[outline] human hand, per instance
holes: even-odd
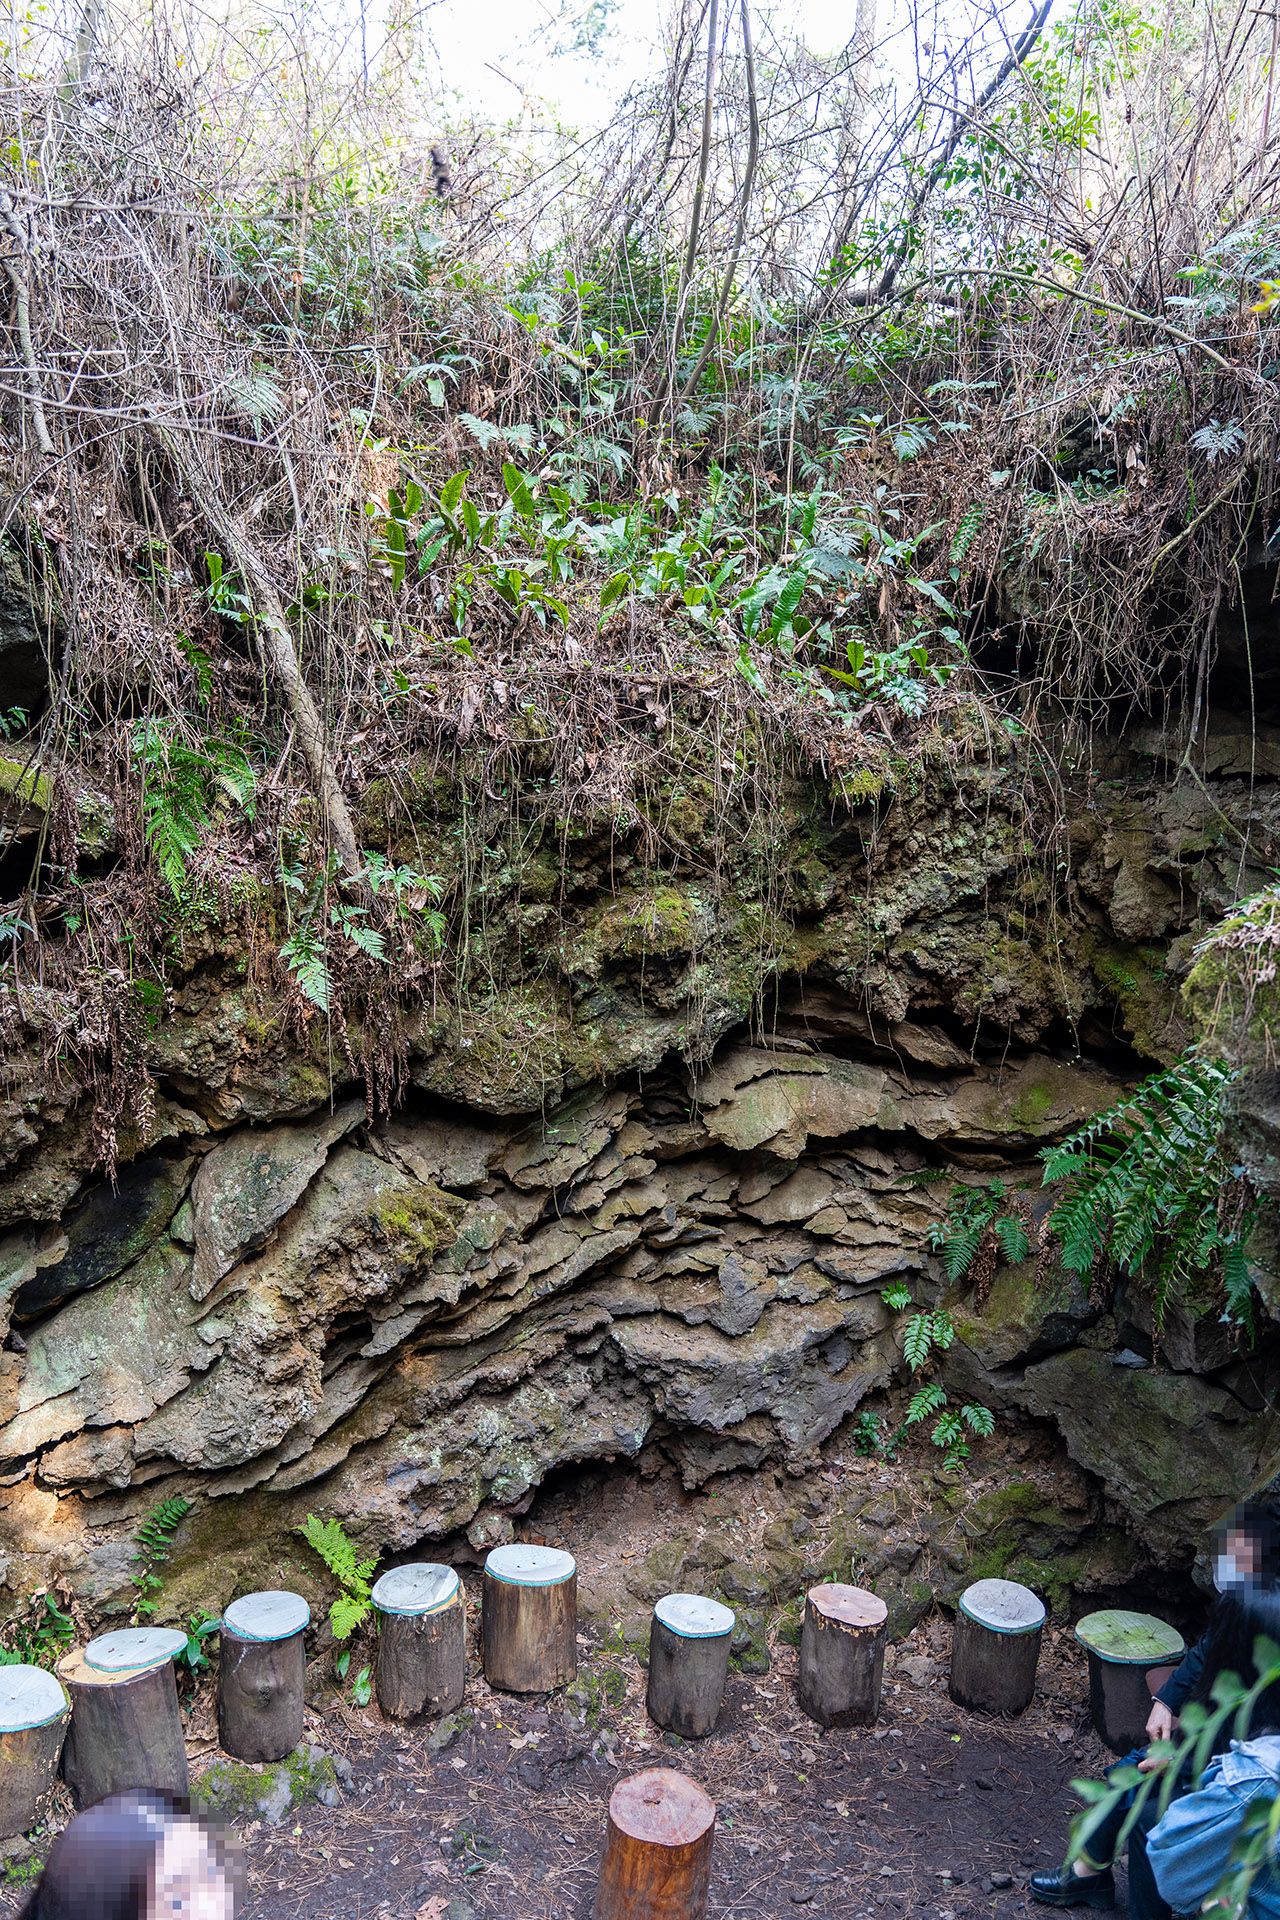
[[[1175,1718],[1170,1708],[1162,1701],[1155,1699],[1144,1730],[1151,1741],[1166,1740],[1172,1738],[1176,1724]]]
[[[1168,1762],[1165,1757],[1154,1757],[1147,1755],[1137,1763],[1139,1772],[1148,1773],[1162,1770]]]

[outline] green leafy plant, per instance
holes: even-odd
[[[141,769],[144,830],[147,845],[177,900],[185,898],[189,866],[213,817],[219,796],[236,804],[252,819],[257,779],[244,749],[234,741],[213,736],[192,747],[178,737],[175,731],[150,718],[136,727],[132,749]]]
[[[0,738],[8,739],[25,728],[29,718],[27,710],[20,706],[15,705],[7,709],[0,709]]]
[[[219,1616],[202,1614],[189,1616],[186,1644],[177,1655],[178,1666],[195,1676],[207,1669],[211,1665],[205,1643],[209,1637],[221,1630],[221,1620]]]
[[[155,1612],[163,1582],[163,1569],[171,1554],[174,1536],[183,1519],[190,1510],[190,1502],[180,1496],[171,1496],[159,1502],[150,1512],[134,1536],[135,1549],[133,1564],[137,1570],[131,1577],[138,1597],[135,1602],[135,1619],[145,1621]]]
[[[1141,1082],[1138,1087],[1044,1156],[1046,1183],[1062,1183],[1065,1189],[1048,1222],[1060,1243],[1062,1265],[1070,1272],[1088,1276],[1104,1258],[1150,1287],[1154,1323],[1158,1331],[1171,1300],[1201,1314],[1219,1299],[1224,1320],[1249,1328],[1252,1324],[1252,1285],[1245,1252],[1258,1215],[1241,1170],[1229,1163],[1223,1147],[1224,1118],[1234,1075],[1228,1068],[1192,1050],[1173,1066]]]
[[[353,950],[383,964],[389,961],[385,932],[371,923],[371,909],[347,902],[333,892],[338,862],[333,856],[310,878],[301,865],[282,860],[279,872],[293,929],[278,951],[304,997],[322,1012],[330,1012],[333,986],[331,938],[340,938]],[[434,950],[442,944],[446,922],[434,905],[443,895],[443,882],[370,852],[365,854],[358,874],[381,909],[385,923],[400,923],[411,939],[422,932]]]
[[[353,1702],[356,1706],[363,1707],[368,1705],[372,1696],[371,1669],[366,1666],[356,1674],[351,1683],[351,1693]],[[335,1673],[340,1681],[345,1682],[349,1673],[351,1661],[351,1650],[345,1650],[335,1663]]]
[[[946,1218],[930,1228],[927,1239],[932,1249],[940,1253],[948,1278],[954,1281],[970,1275],[973,1279],[975,1303],[980,1309],[987,1299],[1000,1260],[1014,1266],[1026,1258],[1030,1250],[1032,1217],[1029,1199],[1023,1194],[1010,1195],[1003,1181],[996,1179],[980,1189],[959,1185],[953,1188]]]
[[[882,1450],[882,1424],[880,1417],[865,1408],[855,1419],[850,1437],[850,1443],[855,1453],[865,1456],[873,1456]]]
[[[60,1609],[51,1594],[44,1592],[31,1595],[23,1608],[5,1627],[8,1644],[0,1646],[0,1665],[28,1664],[52,1668],[70,1646],[75,1636],[75,1626],[71,1616]]]
[[[332,1519],[322,1522],[308,1514],[306,1524],[296,1529],[319,1556],[343,1590],[330,1608],[329,1619],[335,1638],[344,1640],[368,1617],[371,1607],[371,1579],[377,1564],[376,1559],[358,1560],[356,1547],[339,1523]],[[344,1665],[339,1676],[345,1678],[346,1669]]]
[[[956,1409],[949,1405],[947,1393],[937,1380],[925,1380],[915,1388],[900,1426],[881,1443],[878,1420],[874,1423],[874,1444],[859,1444],[859,1440],[872,1441],[871,1427],[855,1433],[854,1444],[859,1452],[879,1450],[886,1459],[893,1460],[902,1441],[912,1428],[937,1415],[930,1436],[933,1444],[944,1451],[947,1468],[959,1467],[970,1455],[970,1438],[988,1438],[994,1430],[994,1417],[989,1408],[968,1401]],[[903,1355],[913,1375],[919,1377],[955,1340],[955,1325],[946,1309],[919,1309],[910,1315],[903,1329]],[[896,1311],[911,1306],[911,1295],[900,1282],[882,1290],[882,1298]]]

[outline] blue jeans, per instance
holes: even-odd
[[[1147,1857],[1146,1837],[1158,1820],[1158,1796],[1154,1791],[1148,1797],[1139,1816],[1128,1837],[1129,1904],[1132,1920],[1172,1920],[1172,1910],[1160,1895]],[[1091,1834],[1086,1850],[1089,1860],[1101,1866],[1112,1864],[1121,1829],[1132,1807],[1137,1789],[1132,1789]],[[1132,1751],[1116,1763],[1116,1767],[1133,1765],[1146,1756],[1143,1749]],[[1105,1776],[1110,1779],[1114,1768]]]

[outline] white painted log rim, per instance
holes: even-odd
[[[388,1571],[374,1585],[371,1595],[372,1604],[381,1612],[389,1615],[422,1616],[441,1611],[453,1603],[460,1593],[461,1582],[456,1570],[441,1563],[411,1563]]]
[[[115,1630],[91,1640],[84,1649],[84,1659],[88,1666],[100,1672],[115,1673],[143,1670],[160,1665],[171,1659],[186,1646],[187,1635],[179,1630],[151,1627]]]
[[[987,1579],[975,1583],[962,1594],[959,1603],[960,1611],[974,1623],[994,1633],[1013,1636],[1035,1632],[1045,1624],[1046,1612],[1044,1604],[1032,1590],[1015,1582],[998,1579]]]
[[[232,1602],[223,1612],[223,1630],[239,1639],[266,1643],[290,1639],[305,1629],[310,1622],[310,1608],[302,1596],[285,1590],[272,1590],[244,1595]]]
[[[666,1596],[657,1602],[654,1609],[655,1617],[672,1633],[690,1639],[719,1638],[732,1633],[737,1619],[732,1609],[707,1596],[680,1593]]]
[[[576,1574],[576,1561],[569,1552],[544,1546],[514,1543],[499,1546],[491,1550],[486,1559],[484,1570],[489,1577],[506,1583],[530,1586],[558,1586]]]

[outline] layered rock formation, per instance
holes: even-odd
[[[131,1532],[157,1497],[178,1491],[192,1502],[172,1588],[172,1604],[278,1580],[290,1528],[309,1510],[338,1516],[370,1549],[401,1550],[466,1529],[477,1546],[504,1535],[550,1469],[610,1459],[674,1462],[690,1486],[729,1468],[803,1465],[869,1396],[902,1379],[901,1320],[881,1292],[901,1279],[919,1304],[942,1298],[944,1280],[926,1241],[958,1181],[1037,1183],[1038,1157],[1185,1037],[1171,974],[1179,936],[1253,880],[1206,828],[1206,803],[1183,789],[1093,791],[1069,811],[1070,885],[1054,895],[1058,846],[1018,845],[1017,766],[950,765],[940,787],[837,813],[829,791],[780,865],[792,900],[785,920],[748,897],[646,882],[633,860],[584,843],[562,851],[564,900],[553,945],[536,860],[509,866],[488,948],[543,949],[488,997],[422,1012],[404,1042],[411,1086],[372,1124],[332,1034],[281,1029],[243,957],[193,953],[153,1022],[133,1025],[134,1104],[95,1086],[63,1005],[33,987],[10,997],[0,1255],[0,1467],[6,1580],[15,1597],[59,1577],[97,1611],[128,1605]],[[942,1375],[950,1391],[1055,1427],[1142,1564],[1185,1567],[1214,1515],[1280,1461],[1266,1347],[1246,1355],[1204,1323],[1170,1324],[1152,1370],[1150,1321],[1137,1295],[1096,1302],[1036,1261],[1003,1272],[981,1313],[960,1287],[946,1296],[960,1331]],[[1267,802],[1224,777],[1208,809],[1250,817],[1260,859],[1277,838]],[[129,1001],[128,983],[104,981],[98,1003],[104,1032]],[[120,1160],[114,1184],[93,1168],[109,1125]]]

